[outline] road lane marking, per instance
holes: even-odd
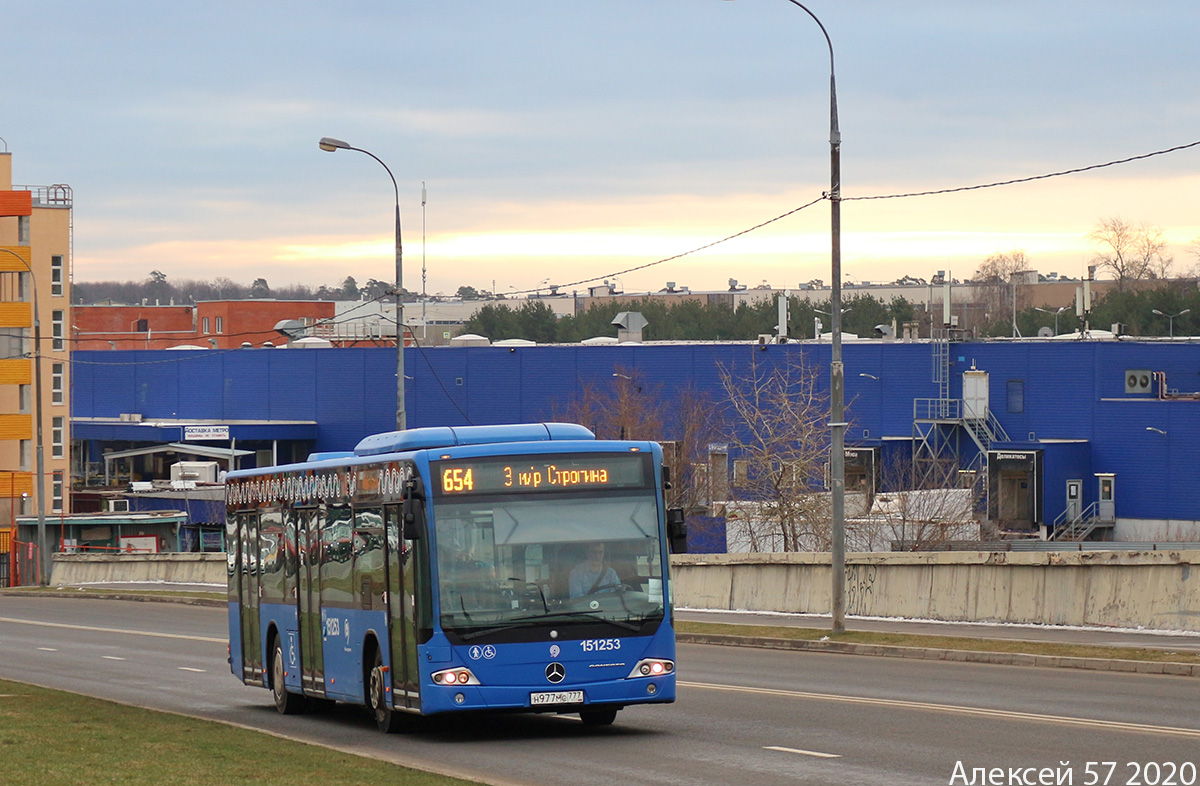
[[[769,750],[797,754],[811,757],[832,759],[835,758],[841,758],[841,755],[793,748],[780,746],[764,746],[764,750]]]
[[[184,667],[178,667],[178,670],[196,673],[206,673],[207,670],[198,668]]]
[[[43,647],[36,648],[40,651],[49,652],[56,652],[59,650],[55,648]]]
[[[0,617],[0,622],[73,630],[120,634],[193,641],[208,642],[226,644],[228,639],[222,638],[206,637],[148,631],[140,631],[124,629],[65,624],[4,617]]]
[[[841,703],[891,707],[901,709],[931,711],[990,718],[1047,723],[1113,731],[1160,734],[1200,739],[1200,729],[1164,726],[1013,711],[913,701],[836,695],[820,693],[679,681],[678,686],[720,691],[837,702]]]
[[[123,657],[104,655],[106,656],[100,656],[104,659],[116,661],[124,661],[127,659]]]

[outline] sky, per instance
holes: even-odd
[[[329,3],[204,0],[79,2],[40,0],[6,7],[0,56],[0,149],[13,153],[14,183],[71,185],[74,195],[74,280],[144,280],[153,269],[178,278],[339,286],[346,276],[393,281],[395,193],[384,167],[359,151],[319,151],[318,139],[329,135],[375,154],[396,177],[403,225],[404,285],[411,291],[452,294],[463,284],[507,295],[557,284],[569,292],[609,279],[628,292],[659,290],[669,282],[696,290],[726,289],[729,281],[784,288],[830,275],[829,142],[829,49],[817,23],[789,0],[401,0]],[[1200,220],[1200,146],[1123,165],[1011,186],[881,201],[855,198],[966,187],[1081,168],[1200,141],[1200,4],[1188,1],[1033,0],[809,0],[832,41],[842,142],[842,266],[848,282],[930,277],[940,269],[967,279],[990,254],[1022,250],[1039,271],[1079,277],[1097,250],[1088,237],[1102,218],[1117,217],[1161,228],[1180,274],[1196,268]],[[739,236],[816,199],[816,204]]]

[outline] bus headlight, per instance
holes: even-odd
[[[627,678],[655,677],[673,673],[675,666],[673,661],[662,659],[655,659],[651,658],[642,660],[637,663]]]
[[[434,684],[446,686],[469,685],[477,685],[481,684],[469,668],[463,667],[448,669],[435,672],[430,676]]]

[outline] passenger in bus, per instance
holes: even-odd
[[[569,593],[571,598],[576,598],[602,591],[614,591],[621,583],[616,573],[605,561],[605,547],[603,543],[593,543],[588,546],[586,559],[575,566],[571,571],[569,577]]]

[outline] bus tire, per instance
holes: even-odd
[[[389,706],[387,700],[387,692],[388,675],[383,666],[382,652],[376,647],[374,658],[374,664],[371,670],[368,689],[369,707],[380,731],[386,734],[396,733],[400,730],[401,720],[398,713]]]
[[[619,708],[615,707],[602,707],[593,709],[580,711],[580,717],[584,726],[606,726],[614,723]]]
[[[304,708],[304,697],[287,691],[285,685],[284,662],[281,641],[276,636],[272,651],[270,667],[271,688],[276,709],[280,714],[287,715],[301,713]]]

